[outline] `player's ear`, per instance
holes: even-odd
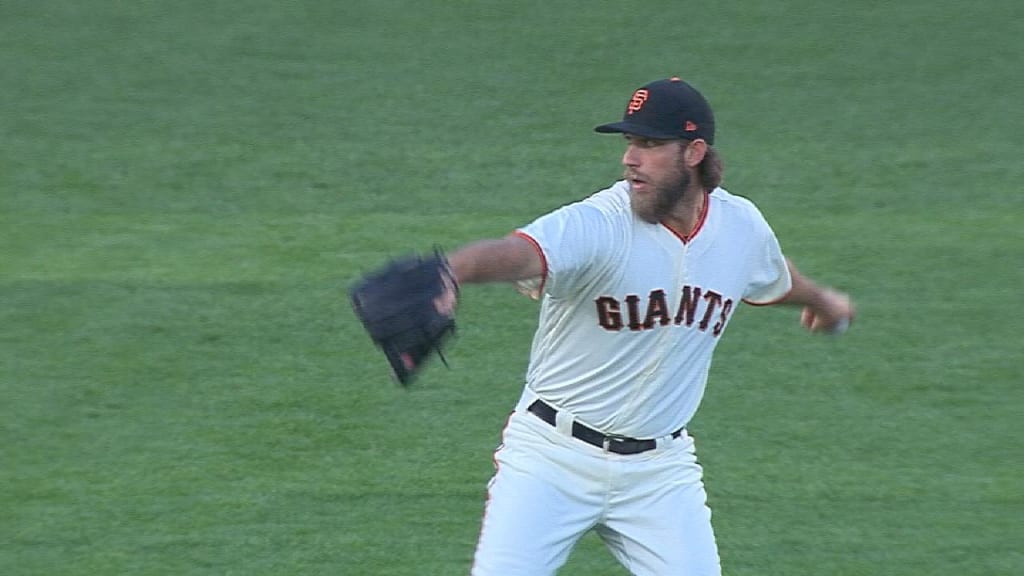
[[[703,160],[707,152],[707,144],[705,140],[701,139],[695,139],[687,144],[683,151],[683,160],[685,165],[692,168],[700,164]]]

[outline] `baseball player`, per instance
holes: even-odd
[[[523,392],[503,432],[472,570],[475,576],[554,575],[581,536],[593,529],[623,566],[639,576],[720,575],[720,563],[694,444],[686,428],[702,399],[713,351],[740,304],[802,306],[801,323],[814,333],[844,330],[855,314],[849,296],[819,285],[797,271],[784,256],[773,231],[753,203],[721,189],[722,164],[714,147],[715,123],[710,106],[697,90],[677,77],[651,82],[632,93],[621,121],[596,127],[596,132],[621,134],[625,140],[623,179],[585,199],[548,213],[504,238],[475,242],[450,254],[450,267],[460,284],[500,281],[518,282],[542,301]]]

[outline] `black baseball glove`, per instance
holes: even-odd
[[[385,354],[395,378],[403,385],[411,383],[431,352],[437,351],[444,363],[442,351],[444,344],[455,332],[454,313],[458,296],[457,283],[444,255],[438,250],[430,257],[414,255],[401,258],[365,276],[351,288],[349,293],[353,309],[374,342]]]

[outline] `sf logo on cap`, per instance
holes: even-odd
[[[631,115],[641,109],[649,97],[649,91],[646,89],[637,89],[634,93],[627,107],[627,114]]]

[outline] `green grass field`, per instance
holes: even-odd
[[[436,361],[412,390],[399,390],[349,310],[344,289],[390,256],[498,235],[617,179],[622,140],[592,134],[592,126],[617,118],[632,89],[651,79],[679,74],[701,88],[716,108],[729,190],[756,200],[801,269],[854,294],[861,310],[857,325],[842,339],[802,334],[795,310],[743,308],[719,348],[706,401],[691,428],[698,440],[727,576],[1018,576],[1024,573],[1024,316],[1024,203],[1022,195],[1024,13],[1018,0],[994,0],[969,7],[953,1],[764,3],[467,1],[233,2],[8,1],[0,4],[0,515],[0,575],[455,575],[468,573],[499,432],[520,391],[537,308],[504,285],[466,288],[449,372]],[[587,536],[560,575],[625,575],[595,537]]]

